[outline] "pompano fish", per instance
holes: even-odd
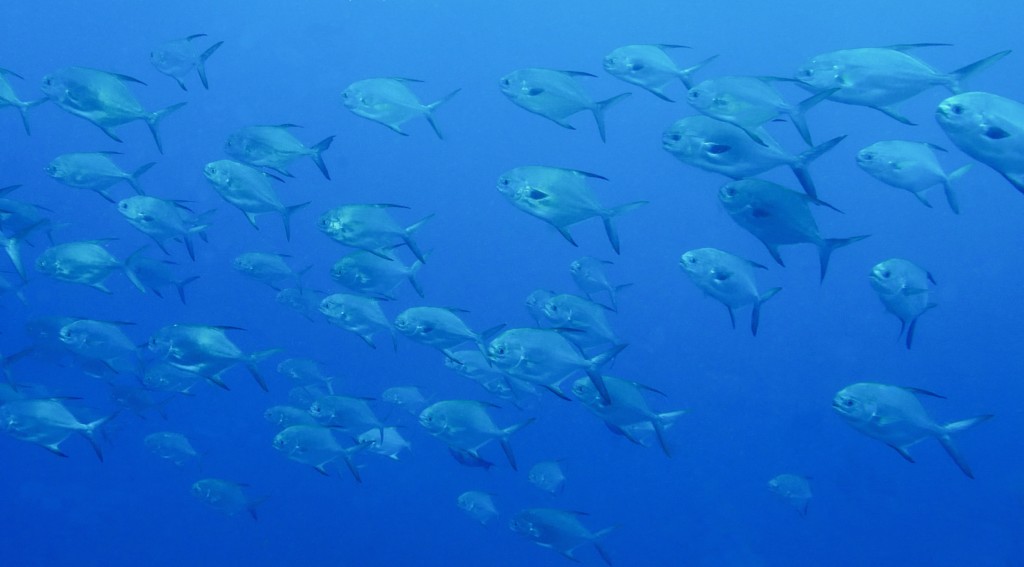
[[[295,271],[284,261],[289,255],[261,252],[248,252],[235,256],[231,266],[238,272],[254,280],[267,285],[277,290],[281,290],[281,284],[292,284],[301,285],[301,278],[312,266],[307,267],[300,271]]]
[[[319,310],[327,319],[330,323],[356,334],[372,348],[377,348],[372,336],[382,331],[387,332],[391,337],[394,349],[397,350],[397,336],[390,321],[381,308],[378,300],[357,295],[345,294],[332,294],[322,299],[319,306]]]
[[[293,357],[284,360],[277,364],[276,370],[297,385],[327,385],[329,388],[335,377],[327,375],[321,363],[314,359]]]
[[[480,491],[467,491],[457,496],[457,506],[473,519],[483,525],[487,525],[500,515],[493,501],[492,495],[488,493]]]
[[[314,162],[325,178],[329,180],[330,176],[321,154],[329,148],[335,137],[329,136],[311,147],[307,147],[291,133],[290,129],[300,127],[294,124],[282,124],[267,126],[252,126],[243,128],[229,135],[224,147],[225,153],[240,162],[256,167],[266,167],[286,176],[293,177],[286,167],[301,157],[309,157]]]
[[[379,123],[402,135],[409,135],[400,128],[407,121],[422,116],[427,120],[439,139],[443,137],[434,119],[434,111],[462,90],[458,88],[436,102],[426,105],[422,104],[409,88],[407,84],[422,82],[414,79],[396,77],[364,79],[351,84],[342,92],[342,102],[347,109],[357,115]]]
[[[253,499],[246,495],[245,490],[249,485],[215,478],[207,478],[194,482],[191,487],[191,492],[194,497],[214,508],[230,516],[234,516],[244,511],[249,513],[253,520],[257,520],[256,507],[265,499]]]
[[[334,281],[358,293],[386,300],[394,299],[394,290],[404,280],[408,280],[419,296],[423,297],[423,291],[415,277],[423,263],[417,259],[411,266],[406,266],[393,256],[382,257],[381,253],[375,253],[362,250],[358,250],[344,256],[332,266],[331,276]]]
[[[179,393],[187,395],[192,394],[192,388],[198,383],[208,379],[198,373],[180,368],[163,360],[156,360],[145,365],[141,378],[142,386],[150,390],[166,392]],[[219,379],[216,385],[226,390],[231,389]]]
[[[271,407],[264,411],[264,418],[271,423],[282,430],[293,425],[301,425],[320,426],[315,417],[309,414],[308,410],[292,406],[281,405]]]
[[[909,191],[926,206],[932,207],[923,194],[925,190],[936,185],[942,185],[948,203],[953,213],[959,213],[959,208],[952,184],[971,168],[971,164],[966,165],[947,175],[943,170],[937,159],[933,150],[946,151],[942,148],[926,143],[898,140],[877,142],[861,150],[856,157],[857,164],[866,172],[888,185]]]
[[[509,400],[522,410],[523,396],[531,398],[538,394],[532,383],[509,376],[491,364],[489,357],[477,349],[466,349],[452,352],[444,357],[445,366],[482,387],[491,394],[501,399]]]
[[[181,201],[166,200],[144,195],[136,195],[122,200],[117,203],[118,212],[134,227],[152,238],[163,251],[169,254],[165,244],[167,240],[179,240],[183,241],[191,259],[196,260],[192,235],[198,235],[205,240],[207,231],[212,221],[213,210],[197,215]]]
[[[665,130],[662,137],[662,146],[664,150],[686,164],[737,179],[748,178],[783,165],[790,167],[808,195],[816,197],[816,188],[807,168],[810,163],[838,144],[845,136],[837,137],[796,155],[787,152],[763,129],[755,132],[760,142],[753,140],[748,133],[738,126],[698,114],[678,120]]]
[[[159,151],[163,154],[162,145],[157,128],[161,120],[187,103],[182,102],[155,112],[146,112],[125,84],[131,82],[146,85],[142,81],[128,76],[82,67],[65,67],[45,76],[42,82],[42,90],[47,97],[63,110],[92,122],[117,143],[122,141],[112,130],[118,126],[137,120],[145,121],[151,132]]]
[[[155,163],[147,163],[130,173],[122,171],[111,159],[110,155],[120,155],[120,152],[93,152],[91,153],[79,153],[63,154],[52,160],[45,170],[48,175],[68,186],[95,191],[108,201],[112,203],[116,202],[110,194],[109,188],[120,181],[126,181],[138,195],[142,195],[143,191],[138,183],[138,177],[150,169]]]
[[[714,248],[701,248],[686,252],[681,256],[680,266],[697,287],[727,307],[733,328],[735,328],[734,309],[752,304],[751,328],[752,334],[756,336],[759,323],[760,310],[763,303],[775,295],[782,288],[772,288],[762,294],[758,290],[754,275],[754,268],[768,269],[762,265]]]
[[[287,287],[279,290],[275,296],[275,301],[279,304],[287,307],[300,314],[308,320],[312,322],[316,321],[313,314],[318,312],[319,307],[322,297],[322,292],[302,287]]]
[[[856,383],[845,388],[837,393],[832,404],[833,409],[853,428],[870,437],[881,441],[893,448],[908,461],[915,462],[907,450],[911,445],[930,437],[935,437],[966,476],[974,478],[970,468],[953,443],[952,434],[963,431],[989,419],[993,415],[983,415],[942,425],[938,424],[929,417],[916,395],[943,397],[925,390],[874,383]]]
[[[814,56],[797,70],[795,77],[800,84],[812,92],[835,90],[829,99],[841,103],[868,107],[876,109],[903,123],[914,124],[895,108],[897,104],[935,86],[944,86],[955,93],[960,92],[962,82],[972,75],[986,68],[1011,52],[1004,50],[949,73],[940,73],[919,59],[906,52],[914,48],[944,44],[909,44],[877,48],[859,48],[834,51]]]
[[[116,372],[140,372],[142,368],[137,346],[121,328],[128,323],[102,321],[87,319],[76,319],[63,326],[59,332],[60,339],[70,351],[79,356],[102,362]]]
[[[60,444],[75,432],[82,435],[92,446],[99,460],[103,461],[103,454],[95,435],[103,424],[113,418],[115,414],[86,423],[80,422],[58,399],[21,399],[6,402],[0,406],[0,430],[17,439],[36,444],[59,456],[66,457],[60,448]]]
[[[241,210],[253,227],[258,229],[255,218],[258,213],[275,212],[281,214],[285,230],[286,238],[290,240],[290,218],[297,211],[311,203],[307,202],[286,206],[281,203],[266,174],[249,166],[230,160],[220,160],[206,164],[204,174],[217,192],[224,200]]]
[[[222,45],[223,41],[218,42],[207,48],[200,54],[193,43],[196,39],[206,37],[206,34],[193,34],[185,38],[169,41],[160,45],[150,52],[150,62],[160,72],[174,79],[183,91],[187,89],[183,78],[196,69],[204,88],[209,89],[205,65],[210,56]]]
[[[486,410],[497,406],[483,402],[464,400],[446,400],[434,404],[424,409],[419,416],[419,422],[431,435],[439,439],[450,447],[467,453],[474,457],[479,458],[478,450],[491,441],[498,440],[512,468],[517,469],[515,458],[508,440],[511,435],[533,422],[533,418],[503,429],[495,425]]]
[[[327,211],[317,220],[317,227],[325,234],[334,240],[348,246],[372,252],[389,249],[400,243],[404,243],[420,262],[425,262],[425,256],[411,237],[433,214],[407,227],[402,227],[389,214],[389,209],[400,208],[404,209],[409,207],[392,204],[354,204],[340,206]]]
[[[381,440],[384,435],[384,425],[369,406],[368,401],[374,401],[373,398],[361,398],[337,395],[321,396],[309,406],[309,412],[321,425],[342,430],[361,432],[367,428],[373,428],[377,430]]]
[[[614,526],[592,533],[580,522],[580,517],[588,514],[582,512],[556,509],[535,508],[520,511],[509,521],[509,528],[514,532],[539,545],[556,551],[571,560],[578,561],[573,554],[574,550],[583,545],[589,543],[593,545],[607,565],[612,565],[611,559],[600,544],[600,540],[614,530]]]
[[[387,457],[393,460],[399,460],[400,453],[404,450],[411,450],[411,446],[409,442],[403,438],[397,427],[384,427],[382,436],[379,430],[375,428],[365,431],[357,436],[356,441],[361,445],[365,445],[366,451],[376,454]]]
[[[144,439],[144,445],[150,452],[159,458],[169,461],[177,466],[181,467],[190,462],[199,460],[200,456],[186,436],[175,432],[161,431],[147,435]]]
[[[530,470],[528,474],[528,481],[539,489],[553,495],[559,494],[564,490],[566,479],[564,472],[559,461],[545,461],[535,464]]]
[[[782,474],[773,478],[767,483],[769,490],[787,502],[797,510],[802,516],[806,515],[809,502],[812,498],[812,494],[808,478],[802,476],[790,474]]]
[[[567,129],[575,129],[567,120],[572,116],[584,110],[591,111],[597,124],[601,140],[605,142],[605,112],[611,106],[632,94],[624,93],[596,103],[586,93],[576,79],[578,77],[597,77],[589,73],[574,71],[564,71],[542,68],[528,68],[514,71],[500,79],[499,86],[503,94],[512,102],[530,112],[544,117]]]
[[[364,444],[345,448],[340,445],[329,428],[318,425],[292,425],[279,432],[274,438],[272,442],[273,447],[284,454],[290,459],[310,466],[325,476],[330,476],[325,466],[334,460],[341,458],[357,482],[362,482],[360,473],[351,458],[353,454],[365,448]]]
[[[577,246],[568,230],[571,225],[593,217],[600,217],[604,224],[606,234],[615,252],[619,254],[619,238],[612,221],[615,217],[644,205],[647,201],[637,201],[607,209],[598,203],[587,183],[587,178],[608,179],[598,175],[576,170],[542,166],[524,166],[507,171],[500,176],[497,185],[497,190],[517,208],[550,224],[570,243]]]
[[[570,274],[579,289],[591,300],[595,293],[605,292],[609,295],[612,311],[617,311],[617,296],[620,291],[632,285],[631,283],[613,285],[605,272],[606,266],[614,265],[612,262],[588,256],[584,256],[573,261],[569,267]]]
[[[469,328],[461,319],[455,310],[444,308],[423,306],[406,309],[396,317],[393,326],[399,333],[416,342],[442,351],[447,354],[455,347],[467,342],[473,342],[482,352],[486,352],[485,340],[502,328],[503,324],[478,333]]]
[[[413,386],[396,386],[385,389],[381,396],[382,400],[395,406],[417,417],[427,404],[427,400],[417,387]]]
[[[663,393],[651,387],[612,376],[604,375],[603,380],[613,401],[606,403],[591,381],[586,378],[577,379],[572,386],[572,392],[588,409],[602,420],[612,432],[625,437],[630,441],[639,445],[644,445],[634,433],[638,429],[638,425],[648,426],[654,432],[658,442],[666,456],[672,456],[664,433],[686,410],[657,413],[650,409],[643,394],[645,392]]]
[[[234,327],[178,324],[173,324],[162,328],[152,335],[148,344],[151,351],[161,359],[180,368],[197,373],[209,379],[215,379],[229,368],[237,364],[244,364],[263,391],[269,390],[256,365],[262,360],[278,352],[278,348],[250,354],[243,353],[226,335],[227,330],[238,329]]]
[[[552,291],[541,289],[537,289],[530,293],[524,302],[524,305],[527,311],[538,325],[543,325],[546,321],[546,316],[544,313],[544,307],[548,300],[556,294]]]
[[[687,46],[668,44],[640,44],[623,46],[615,49],[603,58],[603,66],[606,72],[628,83],[639,86],[666,101],[675,102],[665,94],[665,89],[671,84],[678,80],[687,88],[691,88],[691,76],[718,56],[713,56],[688,68],[679,68],[669,56],[667,49],[688,48]]]
[[[146,288],[137,278],[134,267],[143,249],[136,251],[124,262],[117,259],[102,246],[103,240],[64,243],[47,248],[36,260],[36,267],[41,273],[60,281],[88,285],[106,293],[112,293],[103,282],[113,272],[123,271],[128,278],[140,291],[145,292]]]
[[[571,341],[581,348],[590,348],[600,346],[614,346],[620,342],[606,316],[608,308],[582,297],[571,294],[557,294],[550,296],[543,305],[542,311],[549,326],[560,331]]]
[[[947,136],[958,148],[968,155],[998,172],[1019,191],[1024,193],[1024,105],[1019,102],[986,92],[970,92],[953,96],[941,102],[936,111],[936,120]]]
[[[935,280],[931,274],[908,260],[893,258],[879,263],[874,266],[870,275],[871,286],[876,292],[887,310],[901,320],[900,338],[906,330],[906,347],[911,348],[918,319],[923,313],[936,306],[930,299],[929,283],[935,285]]]
[[[836,249],[854,243],[868,236],[860,236],[838,239],[826,239],[822,237],[808,205],[812,204],[833,207],[811,196],[799,193],[773,183],[756,179],[746,179],[727,184],[719,190],[719,199],[729,215],[736,223],[762,241],[778,264],[784,266],[777,247],[788,244],[807,243],[815,245],[819,249],[820,279],[824,279],[832,252]]]
[[[28,118],[28,109],[49,100],[45,98],[39,100],[24,102],[17,96],[6,77],[11,76],[21,79],[24,78],[12,71],[6,69],[0,68],[0,108],[7,106],[11,106],[17,108],[20,113],[26,133],[31,134]]]
[[[153,292],[157,297],[163,298],[163,289],[169,287],[175,290],[182,304],[186,304],[185,290],[187,285],[198,280],[198,275],[182,277],[177,274],[175,268],[178,264],[169,260],[161,260],[140,256],[133,262],[133,270],[137,278],[148,290]]]

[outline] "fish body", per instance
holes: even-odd
[[[714,248],[702,248],[686,252],[681,256],[680,265],[691,281],[702,291],[727,307],[734,329],[735,325],[734,310],[749,305],[753,305],[751,328],[753,335],[757,333],[761,305],[776,294],[782,288],[774,288],[762,294],[758,291],[754,269],[766,269],[764,266]]]
[[[144,195],[136,195],[122,200],[117,203],[118,212],[134,227],[152,238],[164,252],[169,253],[164,243],[169,240],[180,240],[184,242],[191,258],[195,260],[195,255],[192,236],[197,234],[205,240],[205,232],[210,226],[212,211],[198,215],[187,209],[183,203]]]
[[[544,117],[567,129],[576,129],[567,121],[570,117],[584,110],[591,111],[597,124],[602,141],[606,139],[604,114],[607,108],[627,97],[631,93],[624,93],[603,101],[594,102],[575,78],[580,77],[595,77],[589,73],[538,68],[527,68],[511,72],[500,79],[499,86],[503,94],[516,105],[530,112]]]
[[[291,177],[287,167],[299,158],[308,157],[316,164],[325,178],[331,179],[321,154],[328,149],[333,141],[333,135],[308,148],[291,133],[291,129],[297,127],[294,123],[269,126],[251,126],[243,128],[229,135],[224,147],[225,152],[231,158],[254,167],[265,167]]]
[[[782,474],[773,478],[767,483],[769,490],[787,502],[792,506],[804,517],[807,513],[808,505],[813,495],[810,486],[808,478],[802,476],[790,474]]]
[[[536,464],[531,468],[528,474],[528,481],[539,489],[550,494],[555,495],[561,493],[564,489],[566,478],[559,461],[544,461]]]
[[[289,358],[282,361],[277,365],[276,370],[297,385],[328,385],[333,381],[333,377],[327,375],[323,369],[322,364],[314,359],[304,358]]]
[[[453,310],[435,307],[413,307],[401,312],[396,318],[393,325],[397,332],[418,343],[446,352],[466,342],[474,342],[480,349],[484,351],[483,337],[468,327]]]
[[[198,461],[200,456],[186,436],[179,433],[163,431],[150,434],[144,438],[144,445],[150,452],[159,458],[170,462],[179,467],[193,461]]]
[[[356,204],[337,207],[326,212],[317,220],[317,228],[334,240],[343,244],[371,252],[388,250],[399,244],[405,244],[421,262],[425,261],[425,257],[411,236],[430,216],[408,227],[403,227],[396,222],[388,211],[394,208],[407,208],[401,205],[385,204]]]
[[[256,366],[259,361],[277,352],[277,349],[250,354],[245,353],[227,337],[226,332],[231,327],[221,327],[201,325],[173,324],[162,328],[152,335],[149,342],[149,349],[163,360],[179,368],[199,374],[210,379],[215,379],[230,367],[239,364],[244,364],[262,389],[266,391],[267,387]]]
[[[397,350],[397,341],[395,332],[391,322],[383,312],[378,300],[357,295],[345,294],[331,294],[320,301],[319,310],[327,319],[330,323],[356,334],[372,348],[376,348],[373,336],[379,332],[384,331],[391,336],[393,345]]]
[[[591,381],[586,378],[577,379],[572,386],[572,392],[589,410],[606,423],[610,430],[638,444],[644,444],[632,433],[642,425],[644,429],[649,428],[654,432],[663,451],[668,456],[672,455],[663,432],[686,410],[658,413],[651,410],[643,394],[644,391],[660,392],[648,387],[612,376],[604,375],[603,380],[611,398],[611,403],[606,403]]]
[[[59,332],[60,339],[70,351],[79,356],[103,362],[116,372],[136,372],[141,370],[141,362],[136,344],[123,332],[121,324],[87,319],[77,319],[62,327]]]
[[[315,418],[305,409],[292,406],[280,405],[270,407],[264,411],[264,418],[275,426],[282,430],[293,425],[299,425],[318,426],[319,424]]]
[[[82,423],[57,399],[21,399],[6,402],[0,406],[0,430],[17,439],[39,445],[57,455],[66,457],[59,445],[71,435],[77,433],[86,438],[92,446],[98,458],[102,461],[103,455],[95,435],[101,426],[113,416],[104,417],[88,423]]]
[[[382,400],[395,406],[417,417],[421,411],[428,405],[426,397],[420,391],[416,386],[396,386],[385,389],[381,396]]]
[[[937,305],[931,301],[930,284],[934,285],[935,281],[931,274],[908,260],[894,258],[875,264],[870,275],[870,282],[886,309],[901,320],[900,338],[906,330],[906,347],[911,348],[918,319],[922,314]]]
[[[28,109],[49,100],[45,98],[33,101],[22,101],[17,95],[7,79],[8,76],[23,78],[19,75],[9,70],[0,68],[0,108],[10,106],[18,109],[21,115],[24,128],[27,134],[31,133],[30,126],[28,120]]]
[[[132,173],[128,173],[122,170],[113,162],[109,156],[117,152],[66,153],[52,160],[45,170],[47,174],[66,185],[77,188],[95,191],[111,203],[115,202],[109,191],[110,187],[122,181],[129,183],[137,194],[143,194],[136,178],[148,170],[154,163],[145,164]]]
[[[36,267],[42,273],[56,280],[90,286],[106,293],[110,293],[104,282],[113,272],[123,272],[141,292],[145,292],[145,287],[138,279],[133,269],[137,252],[124,263],[117,259],[101,245],[102,241],[78,241],[56,245],[46,249],[36,260]]]
[[[478,491],[468,491],[461,494],[457,497],[457,506],[466,513],[469,517],[483,525],[487,525],[499,516],[499,514],[492,497],[489,493]]]
[[[205,65],[207,59],[222,45],[223,41],[217,42],[200,53],[193,42],[197,39],[206,37],[206,34],[195,34],[187,37],[166,42],[156,47],[150,54],[150,62],[158,71],[174,79],[182,90],[188,90],[183,79],[195,69],[199,76],[204,88],[209,89]]]
[[[861,150],[856,157],[857,164],[866,172],[888,185],[909,191],[925,205],[931,207],[924,195],[924,191],[937,185],[943,186],[950,209],[958,213],[960,209],[951,183],[970,170],[970,163],[947,175],[943,170],[933,150],[938,147],[930,144],[910,141],[894,140],[877,142]]]
[[[344,256],[332,266],[331,276],[334,281],[360,294],[380,299],[394,299],[394,289],[407,279],[420,296],[424,296],[422,290],[415,276],[423,264],[418,260],[408,267],[392,256],[382,257],[378,254],[362,250],[358,250]]]
[[[938,123],[949,139],[964,153],[998,172],[1019,191],[1024,193],[1024,104],[998,95],[984,92],[969,92],[956,95],[942,101],[937,108],[935,116]]]
[[[560,331],[571,341],[581,348],[603,346],[607,347],[615,345],[620,342],[606,316],[607,308],[588,299],[572,294],[556,294],[548,298],[542,309],[547,325]]]
[[[509,528],[514,532],[539,545],[556,551],[571,560],[578,561],[572,553],[579,547],[588,543],[592,543],[606,564],[611,565],[611,560],[598,541],[612,531],[614,527],[607,528],[594,534],[581,523],[580,517],[587,514],[581,512],[556,509],[535,508],[520,511],[509,521]]]
[[[219,160],[207,164],[204,169],[204,174],[219,195],[226,201],[241,210],[252,225],[258,229],[255,218],[257,214],[275,212],[282,215],[286,236],[290,240],[290,219],[292,214],[309,204],[308,202],[290,206],[283,205],[274,190],[266,174],[245,164],[230,160]]]
[[[294,270],[285,262],[286,255],[261,252],[248,252],[235,257],[232,266],[238,272],[254,280],[265,284],[275,289],[281,289],[281,284],[298,284],[301,280],[301,273]]]
[[[365,431],[357,436],[356,441],[360,444],[365,445],[367,451],[395,460],[399,460],[400,453],[404,450],[410,450],[411,446],[409,442],[403,438],[398,429],[394,427],[384,427],[382,436],[379,429],[375,428]]]
[[[662,99],[672,103],[672,99],[665,92],[668,86],[679,80],[687,89],[691,87],[691,75],[713,59],[712,57],[690,68],[679,68],[667,53],[668,49],[683,48],[687,46],[663,44],[638,44],[623,46],[615,49],[605,56],[603,60],[604,70],[618,79],[641,87]]]
[[[281,452],[291,460],[311,466],[321,474],[330,475],[325,466],[337,459],[342,459],[357,482],[361,482],[361,477],[350,456],[365,447],[358,445],[348,448],[342,447],[337,441],[330,428],[317,425],[292,425],[279,432],[273,439],[272,444],[275,449]]]
[[[617,311],[617,293],[632,284],[622,284],[618,285],[612,284],[606,273],[606,267],[614,263],[588,256],[584,256],[571,262],[569,268],[572,279],[580,290],[590,299],[597,293],[605,292],[609,296],[612,309]]]
[[[475,457],[479,457],[478,450],[485,445],[495,440],[499,441],[512,468],[516,470],[516,462],[509,441],[510,436],[533,421],[532,418],[522,423],[505,428],[500,428],[494,424],[487,410],[495,406],[481,402],[465,400],[446,400],[428,406],[419,414],[419,422],[430,434],[443,442],[453,449],[465,452]]]
[[[462,89],[457,89],[436,102],[424,105],[409,88],[408,84],[419,82],[411,79],[401,78],[373,78],[358,81],[348,86],[342,93],[342,100],[345,107],[358,116],[377,122],[402,135],[408,135],[401,127],[406,121],[423,116],[429,123],[440,140],[444,138],[434,120],[434,111]]]
[[[309,406],[309,412],[321,425],[342,430],[360,432],[371,427],[377,429],[380,439],[384,434],[384,426],[369,406],[368,399],[337,395],[321,396]]]
[[[246,511],[253,519],[257,520],[256,506],[261,503],[263,499],[255,500],[246,495],[245,491],[246,485],[216,478],[207,478],[194,482],[191,487],[191,492],[194,497],[214,508],[230,516],[234,516]]]

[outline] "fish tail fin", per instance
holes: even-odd
[[[606,141],[605,126],[605,118],[604,114],[607,109],[617,103],[631,95],[631,93],[627,92],[596,103],[592,106],[592,111],[597,125],[602,142]]]
[[[617,301],[619,292],[630,287],[635,284],[631,283],[625,283],[613,287],[609,289],[609,293],[612,310],[613,312],[617,312],[618,308]]]
[[[972,164],[968,164],[959,168],[947,176],[943,183],[944,192],[948,203],[951,209],[955,214],[959,214],[960,212],[958,200],[952,186],[953,182],[957,181],[961,177],[972,168]]]
[[[951,434],[966,430],[978,424],[991,419],[994,415],[983,415],[971,418],[954,422],[941,426],[941,434],[937,437],[940,443],[964,474],[970,478],[974,478],[973,474],[968,464],[964,458],[959,452],[952,440]]]
[[[760,310],[763,303],[770,299],[782,289],[781,287],[777,287],[768,290],[759,296],[753,306],[751,321],[751,327],[752,335],[756,336],[758,331],[760,314]]]
[[[158,123],[164,118],[187,104],[186,102],[181,102],[173,105],[145,116],[145,120],[157,145],[158,151],[162,154],[163,152],[161,139],[158,130]]]
[[[605,563],[610,566],[613,565],[610,557],[605,549],[600,544],[600,540],[607,536],[617,528],[617,526],[612,526],[601,530],[594,534],[591,539],[592,544]]]
[[[275,348],[254,353],[249,356],[245,364],[247,369],[264,392],[269,390],[267,384],[258,369],[257,364],[279,352],[283,349]]]
[[[139,167],[126,178],[126,180],[138,195],[143,195],[144,193],[138,183],[138,177],[147,172],[151,167],[155,165],[155,162],[150,162]]]
[[[819,103],[833,95],[838,89],[829,89],[820,92],[800,102],[789,114],[790,118],[801,137],[807,144],[813,146],[812,139],[806,122],[805,113]]]
[[[201,81],[205,89],[209,89],[205,66],[206,61],[224,42],[220,41],[208,48],[199,56],[197,64],[197,70]]]
[[[418,272],[424,264],[424,262],[418,259],[410,266],[407,278],[414,289],[421,298],[426,296],[425,295],[421,286],[416,277]]]
[[[915,336],[916,326],[918,320],[923,313],[937,306],[935,303],[929,303],[922,312],[912,319],[906,327],[906,339],[905,343],[908,350],[911,349],[914,336]],[[901,335],[904,329],[901,326]]]
[[[335,137],[332,135],[319,142],[310,148],[310,157],[327,180],[331,180],[330,176],[321,154],[329,148]]]
[[[953,71],[948,76],[948,86],[955,95],[963,92],[963,87],[962,82],[969,78],[973,75],[985,69],[1011,53],[1008,49],[994,54]]]
[[[311,204],[311,201],[301,203],[286,207],[282,211],[282,219],[285,231],[286,239],[290,241],[291,231],[291,216],[299,210]]]
[[[611,402],[611,398],[603,378],[600,372],[603,366],[609,363],[623,350],[628,346],[628,343],[615,345],[607,351],[600,354],[590,359],[586,368],[586,372],[597,390],[600,394],[603,401],[607,404]]]
[[[812,197],[816,197],[816,190],[807,168],[809,164],[834,147],[847,136],[843,135],[827,141],[817,146],[812,147],[799,155],[797,161],[790,166],[806,193]]]
[[[96,432],[101,430],[100,428],[106,423],[113,419],[122,411],[120,409],[105,417],[101,418],[89,423],[81,432],[82,436],[89,442],[98,458],[102,463],[104,460],[102,450],[96,437]]]
[[[854,243],[869,237],[869,235],[862,235],[847,238],[831,239],[825,239],[819,247],[820,277],[819,281],[823,281],[826,274],[830,258],[833,252],[837,249]]]
[[[196,275],[185,279],[180,281],[173,282],[177,290],[180,299],[182,304],[186,304],[185,287],[189,284],[199,279],[200,276]]]
[[[658,442],[664,454],[668,457],[672,456],[670,448],[665,437],[665,428],[659,416],[656,416],[651,422]]]
[[[40,221],[9,237],[5,237],[0,233],[0,242],[16,270],[22,282],[26,282],[27,278],[21,256],[21,242],[34,230],[47,221]]]
[[[425,115],[428,122],[430,124],[438,138],[443,140],[444,138],[434,119],[434,115],[433,114],[437,107],[447,102],[463,89],[459,88],[453,91],[441,99],[425,106]]]
[[[678,71],[678,77],[687,89],[692,88],[692,83],[691,76],[711,62],[717,59],[718,55],[713,55],[687,68]]]
[[[525,421],[502,430],[502,435],[500,439],[500,443],[508,461],[513,470],[518,470],[514,454],[509,441],[509,437],[521,429],[529,425],[535,421],[535,418],[530,418]]]
[[[413,233],[420,229],[424,223],[433,218],[434,214],[430,214],[412,225],[406,228],[403,235],[403,241],[410,250],[419,261],[425,263],[425,256],[412,237]]]
[[[49,99],[44,98],[38,100],[26,102],[19,102],[15,104],[19,111],[26,134],[31,135],[31,131],[28,116],[28,110],[33,107],[47,101]]]
[[[143,257],[141,253],[148,248],[148,245],[138,249],[129,256],[125,261],[123,267],[125,274],[135,287],[144,294],[148,290],[139,278],[136,270],[139,263]]]
[[[612,222],[613,218],[620,215],[633,210],[648,203],[648,201],[637,201],[617,206],[603,212],[601,216],[603,221],[606,234],[616,254],[620,254],[620,248],[618,234]]]

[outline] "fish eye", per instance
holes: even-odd
[[[888,279],[891,275],[891,272],[888,270],[884,270],[880,272],[880,275],[884,278]]]
[[[964,111],[964,109],[962,105],[958,104],[955,104],[951,105],[950,109],[953,113],[957,115],[961,115]]]
[[[632,71],[639,71],[644,69],[645,65],[642,63],[634,63],[630,66]]]
[[[874,154],[872,153],[866,152],[861,154],[861,158],[865,161],[870,161],[874,159]]]
[[[701,95],[702,94],[698,91],[696,90],[692,90],[688,92],[688,98],[692,99],[696,99],[700,97]]]
[[[677,133],[672,133],[669,137],[670,140],[675,141],[680,141],[681,139],[681,135]]]
[[[506,87],[510,85],[510,81],[507,79],[502,79],[501,81],[501,85]]]
[[[847,399],[846,401],[845,399],[844,405],[848,407],[850,407],[855,404],[854,403],[852,399]]]

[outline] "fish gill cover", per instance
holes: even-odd
[[[0,244],[0,438],[3,565],[568,565],[568,558],[592,565],[1018,565],[1024,558],[1020,395],[1024,117],[1019,7],[1006,3],[856,3],[433,1],[144,3],[111,0],[86,3],[6,3],[0,10]]]

